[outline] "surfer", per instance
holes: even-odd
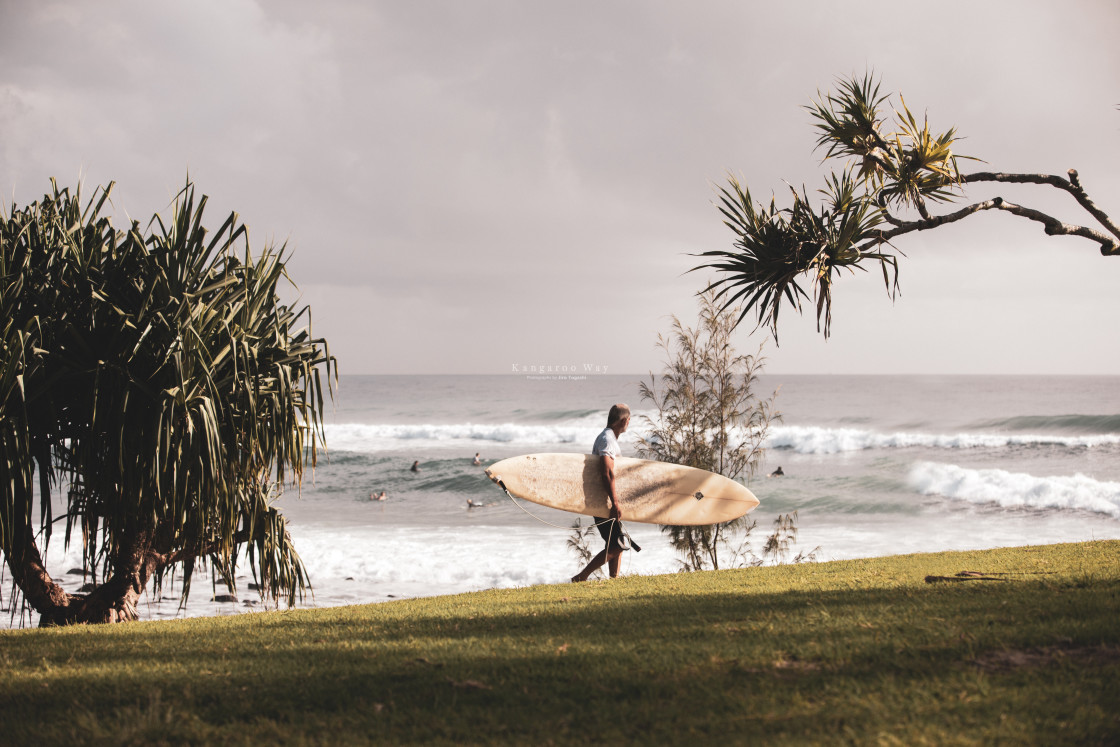
[[[625,534],[621,522],[623,517],[617,497],[614,467],[615,459],[621,456],[621,450],[617,439],[627,430],[630,420],[630,410],[626,404],[614,404],[608,413],[608,426],[597,436],[591,454],[601,457],[603,476],[609,498],[609,517],[596,517],[596,525],[606,544],[604,549],[593,558],[581,572],[572,578],[572,582],[584,582],[595,571],[607,563],[611,579],[618,576],[622,553],[629,543],[628,538],[624,541]]]
[[[413,464],[410,469],[412,472],[416,473],[421,472],[420,463],[417,459]]]
[[[785,474],[781,466],[777,466],[779,467],[767,476],[770,477],[777,477],[784,476]]]
[[[480,466],[482,462],[480,457],[480,453],[476,453],[471,464],[475,466]]]

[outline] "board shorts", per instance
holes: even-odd
[[[623,532],[622,522],[608,518],[592,517],[595,522],[598,529],[605,542],[608,549],[622,550],[627,548],[624,547],[621,539]]]

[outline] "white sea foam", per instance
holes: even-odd
[[[542,524],[522,526],[504,520],[488,525],[381,526],[369,515],[363,520],[349,518],[329,523],[302,518],[292,526],[292,537],[314,584],[315,597],[300,605],[323,607],[565,581],[580,565],[565,545],[566,531]],[[1074,541],[1120,535],[1120,485],[1083,478],[1038,478],[993,470],[966,470],[949,464],[916,464],[910,480],[920,492],[945,495],[953,499],[1009,508],[997,517],[940,518],[939,533],[929,532],[930,513],[922,511],[912,515],[870,513],[853,518],[829,513],[801,512],[797,550],[821,546],[820,560],[918,552]],[[139,606],[142,619],[222,615],[259,611],[268,608],[249,587],[248,563],[241,564],[236,602],[214,602],[207,571],[197,570],[187,608],[180,610],[176,584],[165,585],[162,602],[147,593]],[[644,550],[625,555],[623,572],[627,574],[674,573],[679,567],[675,554],[656,526],[633,524],[627,528]],[[65,571],[81,565],[80,541],[66,549],[58,536],[47,552],[48,566],[69,591],[76,591],[84,580]],[[770,515],[759,515],[753,546],[758,552],[770,524]],[[0,629],[9,626],[9,615],[0,614]],[[1022,505],[1051,511],[1015,511]],[[24,617],[25,624],[35,625],[38,616]],[[1088,520],[1084,511],[1098,512]]]
[[[352,526],[307,525],[294,529],[291,537],[313,583],[314,598],[306,598],[300,607],[324,607],[387,601],[391,599],[461,593],[481,590],[566,582],[581,566],[575,555],[565,546],[566,533],[548,526],[390,527],[357,524]],[[249,588],[248,563],[244,563],[239,569],[237,602],[215,602],[208,573],[197,570],[185,609],[180,609],[178,585],[165,583],[163,600],[148,592],[137,606],[142,619],[227,615],[260,611],[271,607]],[[622,572],[638,574],[672,573],[680,568],[674,552],[656,526],[628,524],[628,531],[643,548],[641,554],[627,553]],[[64,548],[61,540],[50,544],[47,560],[63,587],[74,593],[85,580],[64,570],[81,566],[80,542]],[[0,629],[10,626],[9,612],[0,613]],[[36,625],[38,615],[23,615],[24,625]],[[589,541],[596,551],[602,544],[597,535]],[[218,587],[218,594],[229,593],[224,587]],[[11,602],[5,595],[4,608]]]
[[[1005,508],[1016,508],[1089,511],[1120,519],[1120,483],[1099,481],[1084,475],[1040,477],[996,469],[969,469],[949,464],[918,462],[911,470],[909,477],[911,485],[924,495],[935,495],[982,505],[995,505]]]
[[[954,435],[910,433],[906,432],[886,433],[850,428],[828,428],[813,426],[778,426],[772,428],[767,444],[768,448],[787,449],[806,454],[828,454],[875,449],[892,449],[917,447],[949,449],[1000,448],[1010,446],[1052,445],[1073,448],[1090,448],[1111,445],[1120,445],[1120,434],[1081,436],[959,433]]]
[[[293,537],[315,585],[318,604],[334,604],[384,600],[388,596],[420,596],[563,582],[579,569],[579,559],[565,546],[566,532],[544,525],[523,527],[505,525],[460,527],[355,527],[324,530],[310,526]],[[644,548],[639,556],[627,557],[628,572],[665,573],[677,570],[673,551],[655,526],[628,526],[629,531]]]
[[[325,426],[328,446],[335,451],[370,452],[388,451],[406,446],[409,450],[440,447],[452,442],[520,444],[530,446],[567,445],[590,445],[601,430],[601,425],[588,423],[585,419],[552,424],[478,423],[386,425],[356,424],[334,424]],[[885,433],[853,428],[830,428],[815,426],[773,426],[765,446],[774,449],[787,449],[804,454],[829,454],[876,449],[894,449],[918,447],[948,449],[998,448],[1010,446],[1050,445],[1071,448],[1090,448],[1120,444],[1120,434],[1094,435],[987,434],[980,433],[930,434],[905,432]],[[635,424],[624,439],[632,445],[648,434],[641,424]]]
[[[327,443],[330,449],[337,451],[372,452],[399,449],[406,445],[410,449],[437,448],[451,442],[498,443],[536,445],[591,444],[601,429],[577,424],[528,425],[507,423],[499,424],[464,424],[451,424],[375,425],[359,424],[326,425]]]
[[[440,447],[455,442],[518,444],[533,446],[574,445],[589,448],[604,427],[602,413],[591,416],[549,423],[531,424],[512,423],[390,424],[329,424],[325,426],[328,447],[334,451],[374,452],[405,448],[409,450]],[[633,445],[646,434],[645,422],[638,419],[643,413],[638,411],[624,440]]]

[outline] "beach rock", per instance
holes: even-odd
[[[234,595],[228,594],[220,594],[214,596],[211,601],[215,602],[226,603],[237,603],[238,599]]]
[[[88,593],[92,591],[96,588],[96,584],[91,582],[82,585],[78,590],[78,593]]]
[[[249,583],[247,587],[250,590],[258,591],[262,589],[260,584],[253,583]]]
[[[72,568],[66,572],[66,575],[78,575],[83,576],[87,573],[81,568]]]

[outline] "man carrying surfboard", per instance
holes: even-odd
[[[593,444],[592,455],[601,457],[603,476],[609,499],[609,517],[595,517],[596,525],[606,544],[605,548],[593,558],[581,572],[572,578],[572,582],[585,582],[594,571],[607,564],[611,579],[618,576],[622,553],[630,543],[624,532],[621,521],[623,517],[617,496],[615,480],[615,460],[622,455],[617,439],[627,430],[630,420],[630,410],[626,404],[615,404],[610,408],[607,427],[599,435]]]

